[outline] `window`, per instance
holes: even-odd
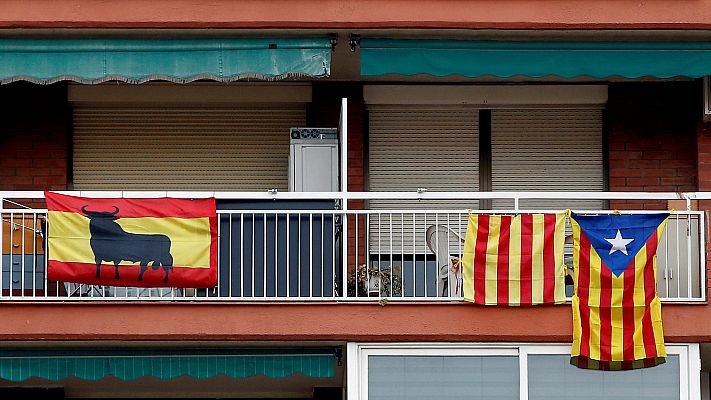
[[[569,364],[570,345],[516,344],[468,344],[452,343],[384,344],[363,344],[349,343],[348,348],[348,400],[477,399],[509,399],[536,400],[540,399],[579,400],[603,398],[607,400],[621,399],[690,400],[699,397],[700,363],[699,346],[695,344],[667,344],[667,363],[653,368],[629,371],[597,371],[577,369]]]

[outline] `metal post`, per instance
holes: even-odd
[[[340,150],[341,161],[340,176],[342,199],[341,208],[343,212],[342,223],[342,267],[341,280],[342,290],[345,297],[347,284],[348,242],[348,217],[347,213],[348,209],[348,134],[348,117],[347,112],[348,102],[347,98],[342,98],[340,119],[339,124],[340,142],[341,152]]]

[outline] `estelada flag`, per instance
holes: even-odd
[[[609,370],[623,370],[655,366],[665,362],[665,353],[660,300],[656,291],[656,251],[668,219],[669,213],[584,216],[571,213],[574,243],[573,255],[575,292],[572,300],[573,312],[573,341],[571,357],[571,364],[581,368]]]
[[[117,198],[85,198],[45,192],[48,211],[48,279],[57,281],[117,286],[206,288],[215,286],[217,281],[217,221],[215,198],[193,200],[169,198],[143,199]]]
[[[566,270],[563,262],[565,235],[565,214],[523,214],[514,216],[479,214],[470,214],[464,248],[463,261],[463,284],[465,300],[481,305],[507,305],[511,306],[549,304],[565,303],[565,282]]]

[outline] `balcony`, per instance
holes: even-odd
[[[664,302],[704,303],[706,299],[704,242],[705,218],[703,211],[692,210],[693,200],[711,198],[710,193],[516,192],[417,192],[261,193],[245,192],[69,192],[88,197],[179,197],[188,198],[216,196],[218,204],[218,286],[208,289],[172,288],[133,288],[87,285],[46,280],[46,209],[33,207],[43,205],[43,192],[0,192],[2,220],[0,239],[3,245],[0,280],[0,301],[258,301],[281,302],[329,301],[375,302],[390,301],[450,302],[462,301],[460,275],[456,260],[461,260],[469,207],[483,213],[512,213],[560,210],[564,206],[588,214],[610,213],[614,210],[597,210],[590,207],[612,204],[627,208],[653,204],[663,209],[672,201],[681,209],[672,213],[658,252],[658,293]],[[565,263],[572,268],[572,240],[567,237]],[[572,280],[566,278],[566,293],[572,296]],[[624,213],[648,213],[653,211],[633,209]],[[369,209],[353,209],[353,204],[366,205]],[[397,210],[386,204],[398,204]]]

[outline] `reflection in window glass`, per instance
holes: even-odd
[[[519,373],[518,358],[514,356],[370,356],[368,360],[368,400],[413,400],[417,399],[438,400],[476,400],[492,399],[503,400],[519,398]]]
[[[566,355],[528,355],[529,400],[569,399],[573,400],[603,399],[607,400],[626,399],[665,400],[669,399],[678,400],[680,395],[679,357],[675,355],[669,355],[666,359],[666,363],[656,367],[650,368],[626,371],[601,371],[580,369],[569,364],[570,357]]]

